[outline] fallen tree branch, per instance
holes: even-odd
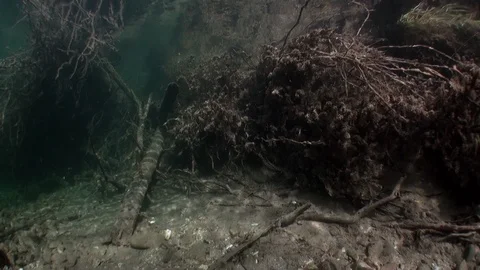
[[[265,236],[270,232],[275,229],[281,227],[285,227],[291,225],[296,219],[300,215],[308,209],[312,205],[308,204],[305,204],[300,207],[296,209],[288,214],[281,217],[276,220],[270,225],[268,227],[261,231],[246,242],[233,249],[229,252],[217,260],[208,268],[209,270],[220,269],[227,263],[231,260],[236,256],[241,253],[245,250],[250,247],[259,239]]]
[[[387,49],[396,48],[398,49],[409,48],[423,48],[434,52],[439,54],[455,63],[460,64],[460,61],[438,50],[430,46],[429,46],[417,44],[415,45],[400,45],[394,46],[396,45],[380,46],[376,48],[381,50],[383,49]]]
[[[302,14],[304,10],[307,6],[309,4],[310,0],[306,0],[306,1],[302,7],[301,8],[296,21],[295,23],[288,32],[285,37],[284,40],[282,47],[280,51],[280,56],[282,55],[286,45],[288,41],[288,39],[295,27],[296,28],[300,22],[302,15]]]
[[[272,207],[273,205],[269,203],[258,204],[248,203],[247,204],[241,203],[218,203],[212,202],[211,204],[216,206],[231,207],[242,207],[240,206],[249,207]]]
[[[375,202],[364,207],[359,210],[354,214],[350,216],[345,217],[339,216],[332,216],[319,213],[307,213],[303,215],[298,219],[305,220],[321,222],[328,223],[345,224],[347,225],[357,223],[360,219],[364,217],[380,206],[385,204],[398,198],[400,189],[402,184],[406,177],[401,177],[395,186],[393,191],[387,196]]]
[[[417,151],[416,155],[411,159],[406,168],[404,176],[400,177],[391,193],[387,196],[373,203],[363,207],[354,214],[350,216],[345,217],[339,216],[332,216],[319,213],[307,213],[303,215],[298,219],[305,220],[329,223],[343,224],[347,225],[357,223],[361,219],[366,216],[374,210],[379,207],[385,204],[394,200],[399,197],[401,187],[406,178],[414,172],[414,167],[421,155],[421,151]]]
[[[104,181],[100,183],[102,183],[103,188],[105,188],[105,185],[103,184],[110,184],[119,192],[124,192],[126,188],[126,187],[121,184],[116,182],[116,181],[111,180],[111,177],[108,176],[102,164],[98,154],[94,146],[93,142],[90,141],[90,145],[92,150],[93,156],[102,174],[103,178]]]
[[[138,110],[142,107],[140,101],[134,92],[130,87],[128,87],[124,81],[114,68],[109,61],[105,59],[101,59],[100,63],[103,63],[99,66],[105,73],[110,78],[115,82],[120,89],[124,92],[127,97],[131,99],[137,108]]]
[[[446,233],[452,233],[454,232],[458,233],[467,232],[471,232],[475,231],[480,232],[480,223],[469,225],[460,225],[445,223],[434,224],[432,223],[404,222],[406,223],[398,223],[384,224],[384,226],[395,228],[399,228],[411,230],[433,230]]]
[[[475,241],[476,232],[474,231],[470,231],[472,232],[460,233],[451,233],[445,236],[441,237],[435,240],[438,242],[448,241],[457,240],[469,242],[470,241]]]
[[[367,15],[357,32],[356,35],[357,38],[360,34],[366,23],[369,19],[371,14],[370,15],[370,10],[368,9],[364,3],[360,3],[356,1],[352,1],[352,3],[360,6],[364,8],[367,13]]]
[[[157,128],[152,138],[152,141],[142,160],[138,169],[135,173],[134,178],[130,186],[125,195],[122,205],[121,211],[114,226],[114,230],[112,233],[112,243],[118,245],[127,245],[129,236],[133,235],[137,222],[138,216],[154,172],[157,166],[157,163],[162,152],[163,138],[162,134],[158,128]]]
[[[114,229],[111,235],[112,243],[116,245],[127,245],[130,237],[134,232],[137,224],[137,220],[140,213],[141,207],[144,201],[150,186],[153,175],[158,165],[163,149],[163,144],[164,140],[160,126],[157,126],[153,135],[149,146],[146,150],[142,152],[144,154],[135,173],[134,178],[130,186],[125,195],[122,205],[121,211],[114,225]],[[174,102],[178,93],[178,85],[174,84],[170,84],[166,90],[164,101],[167,97],[170,102]],[[148,111],[148,109],[150,102],[148,102],[145,110]],[[164,103],[173,108],[174,106],[165,102]],[[172,92],[177,93],[172,97]],[[163,123],[159,123],[161,126]]]

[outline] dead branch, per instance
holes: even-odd
[[[152,178],[164,149],[163,146],[164,140],[161,129],[157,127],[154,132],[149,147],[142,153],[144,154],[135,173],[133,181],[131,183],[129,188],[126,193],[122,204],[121,211],[114,225],[114,229],[111,235],[112,243],[118,245],[127,245],[129,237],[134,233],[141,207],[147,194]],[[174,84],[170,84],[165,93],[164,100],[168,97],[170,102],[175,102],[176,94],[178,94],[178,85]],[[148,111],[150,100],[147,104],[145,111]],[[173,97],[172,99],[172,92],[176,93]],[[169,103],[168,106],[173,106]],[[166,105],[168,102],[164,102]]]
[[[248,203],[247,204],[241,203],[228,203],[212,202],[211,204],[216,206],[229,207],[266,207],[270,207],[274,206],[270,203],[263,203],[258,204]]]
[[[421,156],[422,152],[418,150],[412,159],[408,164],[406,168],[405,174],[399,178],[392,191],[389,195],[377,201],[362,208],[352,215],[347,217],[333,216],[317,213],[306,213],[299,218],[302,220],[307,220],[328,223],[346,224],[347,225],[357,223],[361,219],[369,214],[377,208],[385,204],[394,200],[399,197],[401,187],[406,178],[411,175],[414,171],[414,167],[416,163]]]
[[[367,13],[366,17],[357,31],[356,36],[358,37],[360,34],[366,23],[369,19],[371,14],[370,15],[370,11],[364,3],[360,3],[354,0],[352,2],[352,3],[360,6],[364,8],[364,9]]]
[[[111,177],[108,176],[103,166],[99,156],[94,146],[93,142],[90,141],[91,150],[95,160],[103,176],[102,187],[104,187],[104,184],[111,184],[118,192],[122,192],[125,191],[126,187],[121,184],[116,182],[116,181],[111,180]]]
[[[307,6],[309,4],[310,0],[306,0],[306,1],[302,7],[301,8],[297,17],[297,19],[295,23],[287,33],[284,39],[284,41],[280,51],[280,55],[282,55],[286,45],[288,41],[288,39],[292,32],[297,26],[300,22],[302,15],[302,14],[304,10]]]
[[[114,230],[112,234],[112,243],[119,245],[125,245],[128,243],[128,239],[133,233],[137,223],[137,219],[147,191],[152,179],[153,174],[157,166],[158,160],[162,152],[163,138],[162,134],[159,129],[156,129],[152,139],[152,141],[136,172],[123,201],[121,211],[114,226]]]
[[[376,49],[390,49],[395,48],[402,49],[408,48],[412,49],[419,48],[423,48],[432,51],[441,55],[447,59],[457,64],[458,64],[462,63],[458,60],[430,46],[424,45],[417,44],[413,45],[396,45],[380,46]]]
[[[395,186],[392,192],[387,196],[375,202],[364,207],[359,210],[354,214],[350,216],[345,217],[337,216],[331,216],[319,213],[307,213],[303,215],[298,219],[328,223],[344,224],[347,225],[354,224],[380,206],[385,204],[398,198],[400,189],[402,184],[406,177],[401,177]]]
[[[437,242],[450,241],[455,240],[459,240],[468,242],[473,240],[477,240],[474,238],[476,238],[477,232],[473,231],[469,232],[463,233],[451,233],[445,236],[436,239]]]
[[[102,59],[100,67],[106,75],[107,76],[115,82],[116,84],[134,104],[139,111],[142,106],[140,101],[133,90],[129,87],[127,85],[122,78],[108,60],[104,59]]]
[[[384,224],[384,226],[394,228],[399,228],[411,230],[433,230],[445,233],[462,233],[475,231],[476,232],[480,232],[480,223],[469,225],[460,225],[445,223],[440,223],[436,224],[430,223],[405,222],[403,223],[398,223]]]
[[[262,139],[264,142],[271,143],[277,142],[290,143],[298,145],[309,146],[321,146],[326,144],[324,142],[319,140],[315,141],[299,141],[283,137],[281,137],[277,139],[276,138],[266,139]]]
[[[208,269],[211,270],[219,269],[225,266],[228,262],[248,248],[252,246],[257,240],[265,236],[275,229],[281,227],[285,227],[291,225],[296,219],[300,215],[308,209],[312,205],[308,204],[305,204],[300,207],[289,213],[279,218],[266,228],[258,233],[246,242],[233,249],[223,256],[215,261]]]

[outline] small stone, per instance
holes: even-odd
[[[328,259],[320,264],[320,269],[325,270],[341,270],[342,268],[339,263],[339,262],[331,258]]]
[[[271,255],[265,255],[267,256],[263,257],[263,263],[266,263],[262,266],[263,265],[259,265],[258,269],[271,269],[282,270],[286,270],[288,269],[288,265],[286,261],[281,257],[279,257]]]
[[[52,255],[52,251],[51,253],[50,249],[44,249],[42,253],[42,258],[45,263],[50,263],[51,261]]]
[[[357,262],[354,268],[356,270],[374,270],[376,269],[370,266],[366,263],[361,261],[362,262]]]
[[[347,248],[346,251],[347,256],[351,258],[351,259],[355,261],[359,260],[360,257],[359,256],[358,252],[354,249]]]
[[[65,250],[66,249],[64,245],[63,244],[59,244],[56,248],[56,251],[59,253],[63,253]]]
[[[416,268],[418,269],[416,270],[431,270],[431,267],[426,264],[422,264]]]
[[[236,264],[232,270],[245,270],[245,268],[240,264]]]
[[[53,249],[55,249],[58,245],[59,247],[60,243],[56,241],[53,241],[48,244],[48,248]]]
[[[396,251],[394,246],[391,242],[387,241],[385,241],[382,253],[381,255],[386,258],[391,259],[394,255]]]
[[[381,267],[381,270],[397,270],[398,268],[399,267],[395,264],[392,263],[385,265]]]
[[[65,254],[61,253],[54,253],[51,258],[52,263],[58,265],[63,263],[67,261],[67,256]]]
[[[384,247],[384,245],[383,241],[377,241],[374,243],[370,244],[367,248],[367,252],[368,258],[370,258],[372,260],[377,260],[382,252]]]
[[[317,270],[318,268],[317,266],[312,259],[310,260],[304,265],[304,269],[309,270]]]
[[[345,254],[342,249],[339,249],[336,253],[335,255],[334,253],[334,257],[339,258],[343,258]]]
[[[202,242],[195,242],[190,248],[188,252],[189,256],[194,259],[197,260],[201,260],[206,257],[206,255],[209,249],[207,244],[206,244]]]
[[[375,265],[379,265],[382,263],[381,262],[380,258],[383,252],[384,248],[384,242],[382,241],[376,241],[368,246],[367,249],[368,260]]]
[[[163,264],[164,263],[167,263],[174,257],[176,250],[173,248],[168,248],[162,259]]]
[[[78,256],[73,253],[69,253],[65,256],[67,256],[67,262],[66,266],[69,270],[70,269],[74,266],[75,266],[76,262],[77,262]]]
[[[172,235],[172,231],[170,229],[166,229],[164,232],[164,236],[165,240],[170,240],[170,239]]]

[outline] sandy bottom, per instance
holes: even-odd
[[[227,183],[230,190],[212,192],[174,189],[158,184],[153,188],[130,247],[121,247],[105,244],[120,208],[121,195],[103,199],[92,184],[82,183],[61,190],[16,209],[5,209],[1,211],[0,233],[11,232],[1,240],[0,248],[7,251],[18,266],[24,269],[206,269],[225,253],[242,243],[283,215],[292,211],[300,204],[311,203],[312,207],[308,210],[347,216],[356,210],[348,203],[331,199],[325,195],[294,191],[265,183],[259,183],[247,179],[249,190],[230,179],[217,178],[213,179],[192,179],[196,181]],[[417,221],[436,223],[451,219],[453,213],[458,213],[449,200],[429,186],[424,187],[418,186],[406,186],[400,199],[378,209],[371,215],[350,226],[299,220],[288,227],[275,229],[230,261],[225,269],[383,269],[474,269],[480,256],[477,246],[429,232],[406,230],[384,226],[392,222]]]

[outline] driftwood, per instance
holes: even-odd
[[[276,220],[266,228],[258,233],[246,242],[233,249],[229,252],[214,262],[207,270],[223,269],[227,263],[231,260],[236,256],[245,250],[250,247],[260,238],[265,236],[273,230],[280,227],[285,227],[290,225],[295,222],[296,218],[308,209],[312,205],[306,204],[298,208],[288,214],[281,217]]]
[[[163,136],[160,127],[163,123],[159,120],[153,136],[152,136],[150,145],[143,153],[143,157],[134,175],[134,179],[131,183],[129,188],[126,193],[122,204],[121,211],[114,225],[114,229],[111,235],[111,240],[114,245],[127,245],[129,237],[134,233],[140,211],[150,185],[154,173],[156,169],[163,150]],[[175,84],[170,84],[167,88],[162,106],[169,107],[164,111],[171,111],[174,102],[178,93],[178,86]],[[139,115],[146,115],[150,102],[149,100],[144,112]],[[141,111],[141,106],[138,107]]]

